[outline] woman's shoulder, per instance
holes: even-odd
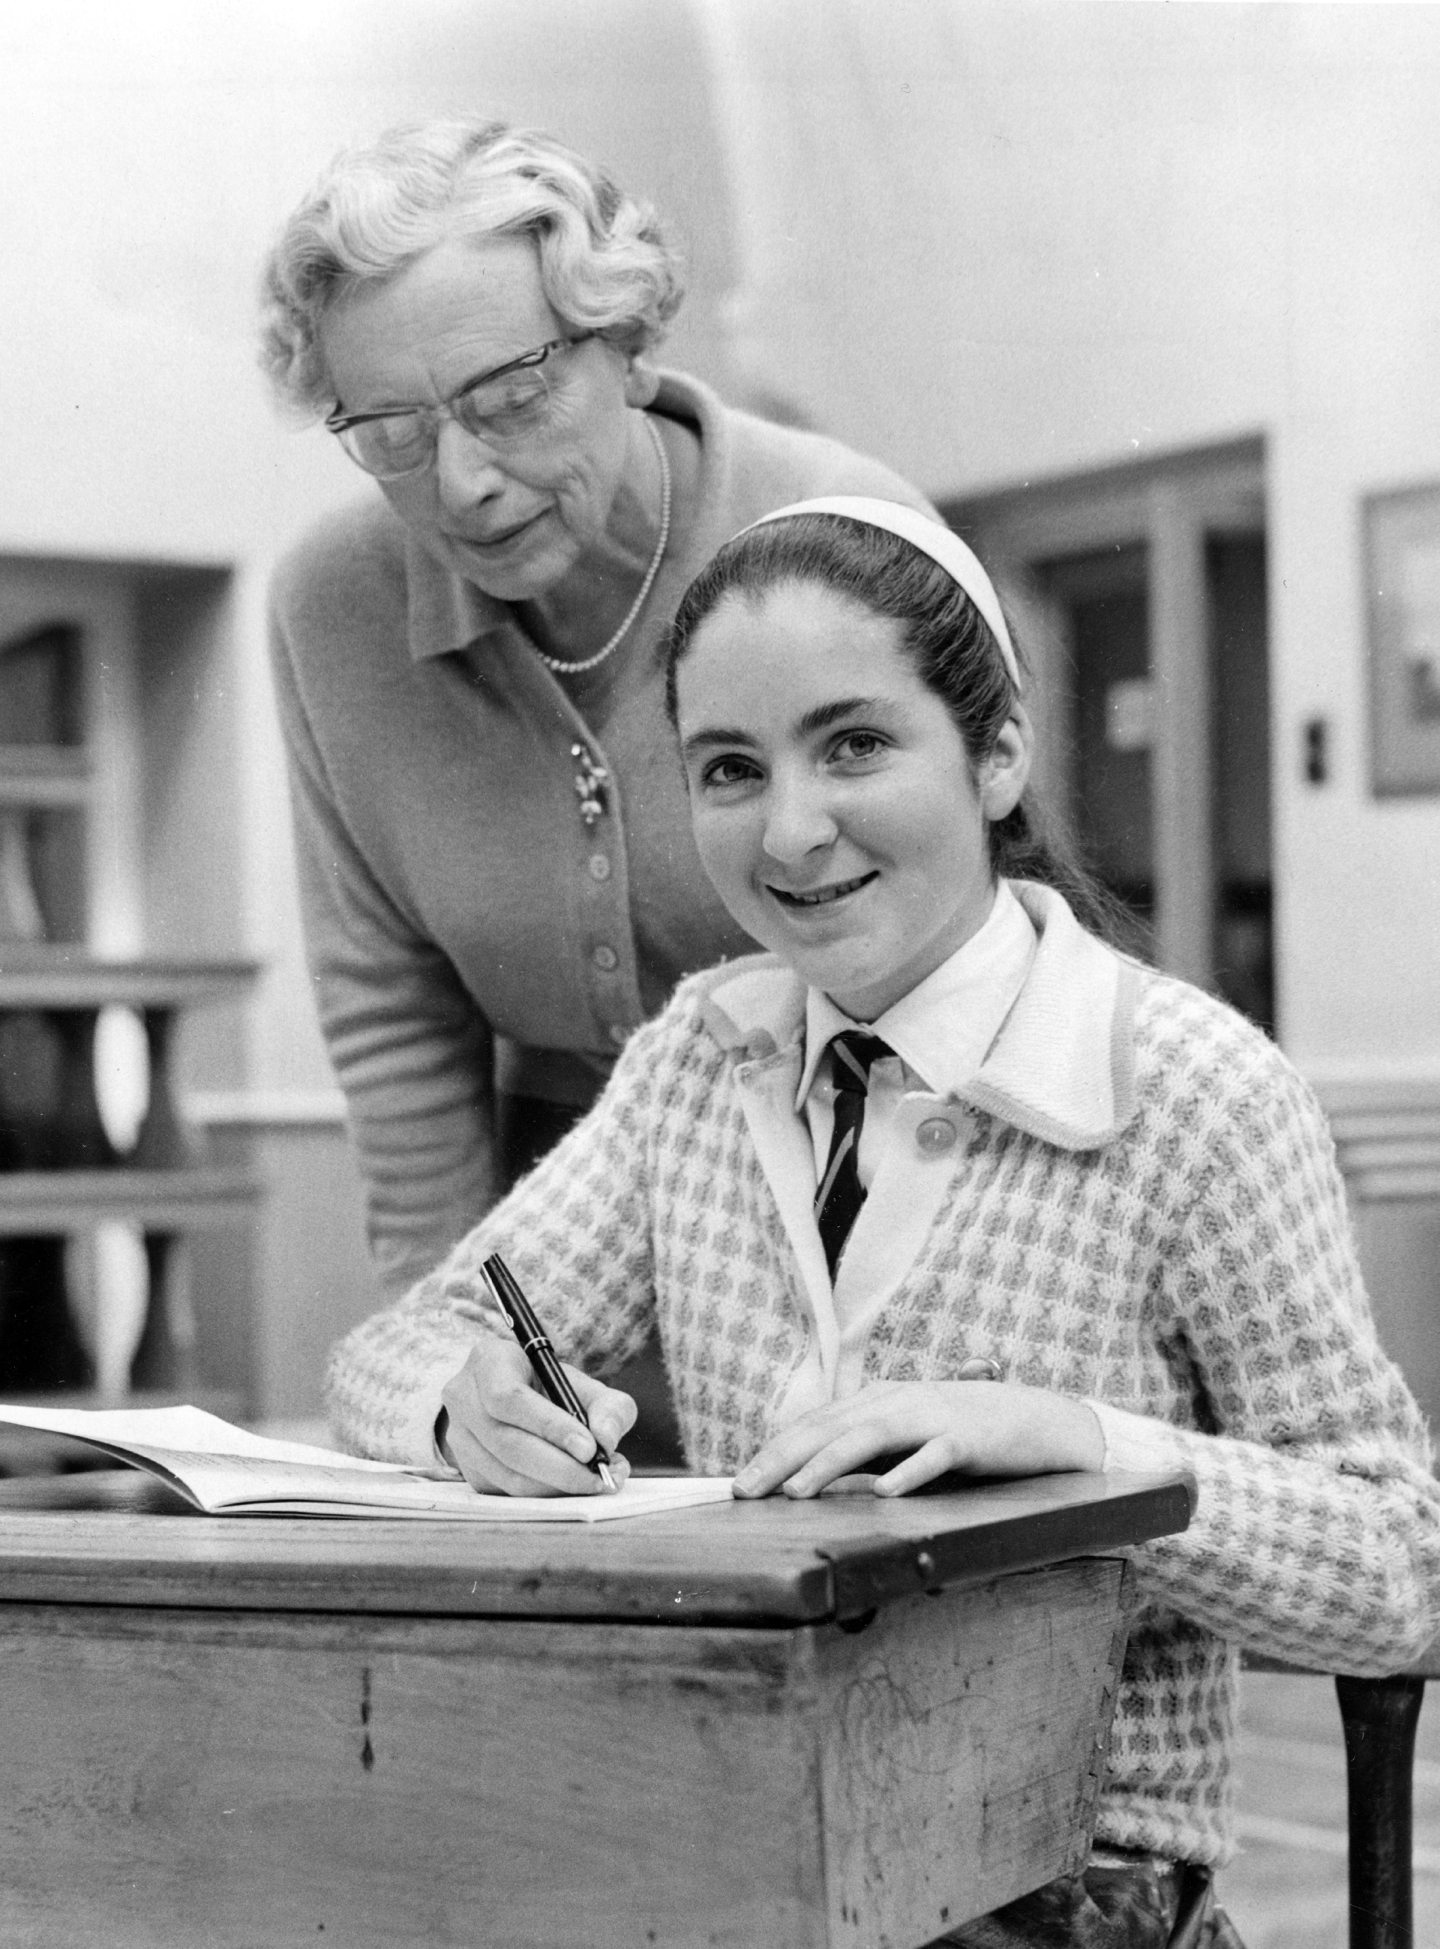
[[[272,580],[272,599],[281,611],[349,600],[357,590],[373,591],[377,585],[402,586],[406,551],[405,529],[384,501],[372,492],[339,504],[325,511],[294,539],[281,556]]]
[[[1134,1022],[1136,1082],[1141,1101],[1163,1105],[1168,1115],[1184,1119],[1194,1131],[1213,1129],[1222,1122],[1238,1130],[1273,1133],[1280,1125],[1298,1126],[1328,1145],[1328,1129],[1319,1103],[1305,1079],[1268,1033],[1225,1001],[1179,978],[1148,967],[1141,969]]]
[[[703,1029],[709,1010],[710,996],[717,982],[738,966],[744,966],[751,957],[741,961],[725,961],[681,977],[662,1008],[632,1031],[624,1046],[626,1058],[641,1052],[647,1058],[670,1046],[679,1046],[691,1040]]]
[[[889,466],[828,436],[797,427],[772,423],[737,410],[730,415],[739,470],[753,479],[764,512],[785,499],[796,500],[836,494],[853,495],[894,501],[933,516],[936,512],[926,496]]]
[[[783,1031],[795,1012],[795,995],[804,995],[794,976],[774,955],[758,952],[726,959],[682,978],[659,1014],[635,1030],[625,1046],[622,1062],[661,1065],[673,1060],[719,1070],[738,1057],[758,1052],[756,1021],[762,1019]],[[773,1032],[763,1038],[767,1054],[776,1045],[777,1037]]]
[[[889,466],[810,428],[725,404],[712,390],[687,375],[665,371],[655,409],[689,419],[699,436],[710,476],[735,502],[728,515],[737,524],[792,501],[827,494],[851,494],[893,500],[933,515],[935,510],[923,493]]]
[[[1160,1056],[1174,1058],[1185,1056],[1200,1063],[1217,1059],[1228,1065],[1236,1062],[1285,1065],[1287,1060],[1274,1041],[1257,1024],[1226,1001],[1189,981],[1142,962],[1131,962],[1138,974],[1136,1037]]]
[[[752,953],[728,957],[685,976],[678,982],[665,1012],[691,1025],[713,1023],[717,996],[733,984],[754,977],[767,980],[773,977],[788,984],[796,981],[776,955],[758,950]]]

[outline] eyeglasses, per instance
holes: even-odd
[[[421,471],[434,460],[441,421],[449,417],[468,434],[502,453],[523,446],[545,430],[551,413],[551,383],[547,367],[553,355],[581,345],[596,334],[586,333],[552,340],[486,374],[438,406],[426,405],[386,412],[332,415],[324,422],[354,462],[371,475],[382,480],[396,479]]]

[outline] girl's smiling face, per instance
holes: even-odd
[[[873,1020],[940,965],[983,925],[994,899],[986,825],[1014,809],[1028,774],[1031,735],[1023,716],[1011,719],[977,772],[945,703],[920,680],[903,646],[902,625],[821,584],[791,579],[752,597],[727,594],[695,629],[676,673],[677,718],[697,846],[706,872],[737,923],[857,1020]]]

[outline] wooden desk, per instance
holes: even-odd
[[[1186,1526],[1191,1488],[1182,1478],[1062,1476],[887,1503],[864,1497],[714,1506],[628,1524],[497,1527],[189,1516],[143,1476],[108,1474],[0,1484],[0,1940],[33,1949],[279,1949],[328,1943],[344,1949],[839,1949],[912,1948],[1076,1864],[1087,1847],[1124,1634],[1126,1565],[1102,1553]]]

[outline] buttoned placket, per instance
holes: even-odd
[[[831,1298],[836,1320],[837,1350],[833,1392],[838,1399],[854,1392],[862,1385],[866,1346],[874,1325],[917,1260],[947,1198],[975,1125],[972,1114],[956,1100],[926,1091],[907,1091],[892,1111],[883,1148],[875,1162],[870,1185],[839,1264]]]
[[[629,878],[619,783],[603,747],[557,678],[518,640],[514,646],[515,667],[534,710],[544,713],[539,728],[547,746],[555,740],[554,718],[557,704],[562,715],[570,809],[565,824],[570,837],[564,869],[569,880],[569,902],[578,919],[579,971],[597,1038],[617,1052],[644,1017],[629,895]]]
[[[862,1385],[865,1349],[876,1321],[917,1260],[948,1193],[974,1127],[972,1114],[955,1099],[924,1091],[906,1092],[893,1114],[867,1197],[853,1228],[832,1287],[814,1215],[814,1149],[808,1126],[794,1111],[802,1058],[798,1043],[772,1056],[738,1060],[734,1076],[757,1156],[780,1213],[799,1274],[799,1293],[809,1317],[813,1340],[776,1409],[776,1425],[786,1425],[812,1409],[855,1392]]]
[[[827,1267],[813,1208],[815,1181],[810,1133],[793,1108],[801,1067],[799,1043],[755,1060],[741,1055],[733,1073],[748,1129],[763,1173],[777,1205],[798,1273],[796,1295],[807,1313],[811,1340],[777,1410],[777,1424],[787,1423],[831,1400],[838,1352],[838,1332]]]

